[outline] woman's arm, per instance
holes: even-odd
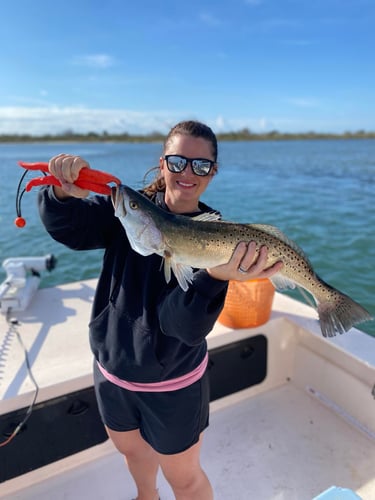
[[[159,320],[161,329],[166,335],[175,337],[188,345],[197,345],[201,343],[212,329],[223,307],[227,289],[228,282],[215,279],[209,276],[205,270],[200,270],[194,273],[193,282],[185,293],[178,285],[170,291],[163,298],[159,306]]]
[[[106,247],[113,233],[114,228],[120,225],[114,215],[113,205],[108,197],[96,196],[87,199],[89,191],[78,187],[74,183],[82,168],[90,168],[89,164],[82,157],[65,154],[60,154],[50,159],[48,166],[49,172],[60,181],[61,187],[57,186],[42,188],[39,193],[38,201],[41,220],[52,237],[72,249],[83,250]]]
[[[80,199],[71,197],[61,200],[56,198],[53,187],[49,186],[41,189],[38,194],[38,201],[40,217],[48,233],[57,241],[75,250],[84,250],[102,248],[106,247],[113,236],[114,231],[122,230],[118,220],[114,215],[113,207],[109,197],[99,196],[93,196],[92,198]]]
[[[213,327],[216,320],[219,315],[224,304],[229,279],[244,281],[257,278],[269,278],[280,270],[283,264],[279,262],[267,268],[268,249],[263,246],[257,256],[256,251],[256,246],[253,241],[248,244],[242,242],[236,248],[230,260],[227,264],[195,272],[193,282],[185,293],[178,285],[164,299],[159,308],[159,318],[162,331],[167,335],[176,337],[188,345],[196,345],[203,341]]]

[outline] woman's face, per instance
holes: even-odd
[[[201,176],[197,175],[192,171],[190,161],[182,172],[176,173],[170,172],[167,167],[166,162],[163,158],[160,158],[160,168],[166,184],[165,201],[168,207],[172,212],[179,213],[186,213],[198,211],[198,203],[201,195],[206,189],[216,170],[216,165],[207,176]],[[164,155],[180,155],[189,158],[202,158],[214,161],[211,144],[208,140],[191,136],[178,134],[172,137],[168,143]]]

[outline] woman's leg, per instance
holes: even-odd
[[[198,442],[190,448],[180,453],[169,455],[158,454],[158,461],[166,478],[171,486],[177,500],[213,500],[213,490],[207,477],[200,464],[200,453],[203,433]]]
[[[138,430],[122,432],[114,431],[106,427],[109,436],[118,450],[125,456],[128,467],[136,485],[138,493],[137,500],[157,500],[159,497],[156,482],[159,463],[159,459],[158,455],[148,443],[143,439]]]

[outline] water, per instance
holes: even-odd
[[[375,268],[375,140],[323,140],[317,141],[222,142],[219,148],[219,173],[210,185],[203,198],[206,203],[222,211],[224,218],[235,221],[266,223],[278,226],[304,249],[315,269],[326,281],[351,296],[375,315]],[[42,287],[97,276],[100,268],[101,251],[74,252],[53,241],[46,233],[39,220],[36,205],[36,189],[25,195],[22,204],[23,215],[27,220],[27,227],[18,230],[13,224],[15,216],[15,193],[18,181],[23,169],[17,166],[16,161],[44,161],[61,152],[79,154],[88,160],[94,168],[108,171],[120,177],[122,181],[136,188],[141,186],[144,172],[150,167],[157,165],[161,150],[161,144],[66,143],[62,144],[24,144],[0,145],[0,261],[12,256],[56,254],[59,263],[52,273],[43,273]],[[375,322],[359,325],[362,330],[375,336]],[[0,283],[6,275],[0,269]]]

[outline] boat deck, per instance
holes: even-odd
[[[246,398],[246,390],[238,395],[226,397],[219,405],[212,404],[211,421],[203,442],[202,463],[212,483],[216,500],[310,500],[331,486],[336,485],[353,489],[365,500],[373,500],[375,491],[374,467],[375,461],[375,445],[371,440],[322,403],[290,382],[272,390]],[[75,500],[79,498],[125,500],[134,498],[135,492],[130,476],[121,457],[108,441],[62,461],[50,465],[30,475],[30,485],[26,474],[18,485],[20,489],[13,490],[11,497],[20,500]],[[173,493],[160,473],[159,489],[161,500],[173,500]]]
[[[281,294],[276,293],[270,322],[254,329],[232,330],[217,323],[207,339],[211,350],[261,335],[267,339],[267,375],[262,382],[212,402],[210,424],[203,441],[202,463],[214,488],[216,500],[310,500],[333,485],[351,489],[364,500],[375,500],[375,360],[374,339],[354,329],[347,334],[330,339],[322,338],[314,310]],[[19,333],[28,351],[33,373],[40,387],[38,403],[90,387],[92,383],[92,356],[88,345],[87,326],[95,285],[94,279],[39,291],[28,310],[17,315]],[[25,500],[100,499],[129,500],[135,497],[134,485],[120,455],[109,440],[9,480],[0,483],[0,498]],[[30,405],[34,389],[25,366],[23,350],[3,318],[0,314],[0,416]],[[173,494],[160,473],[159,488],[161,500],[173,500]],[[1,450],[14,455],[11,443]],[[22,452],[28,455],[34,452],[22,444]]]

